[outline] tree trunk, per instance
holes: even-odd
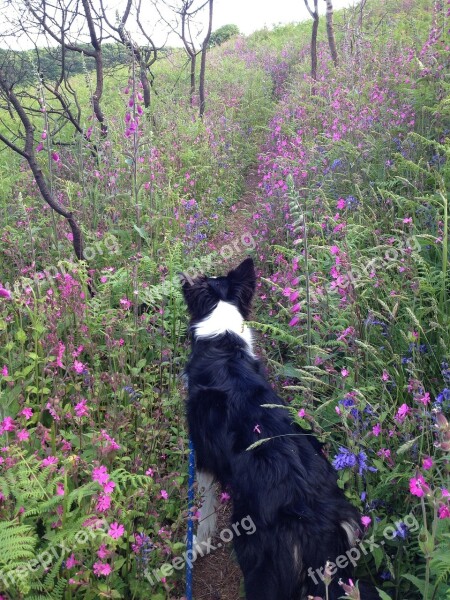
[[[100,103],[103,92],[103,59],[101,49],[96,51],[95,61],[96,63],[96,88],[92,99],[93,105],[93,109],[97,119],[100,124],[101,132],[102,136],[106,137],[108,132],[108,128],[105,119]]]
[[[335,40],[334,34],[333,19],[333,9],[332,0],[326,0],[326,24],[327,34],[330,51],[334,65],[337,66],[338,64],[338,58]]]
[[[90,37],[92,48],[96,66],[96,88],[92,98],[93,110],[100,124],[101,132],[102,136],[107,136],[108,130],[100,103],[103,92],[103,82],[104,78],[103,67],[103,58],[102,54],[101,43],[96,33],[94,21],[91,9],[90,0],[81,0],[83,6]]]
[[[194,105],[194,100],[196,88],[196,54],[194,53],[190,55],[190,106],[193,107]]]
[[[213,4],[213,0],[209,0],[208,4],[209,10],[209,16],[208,29],[202,45],[201,62],[199,85],[199,96],[200,106],[199,115],[202,119],[204,114],[205,108],[205,82],[206,60],[207,51],[212,30]]]
[[[312,30],[311,45],[311,77],[315,80],[317,80],[317,38],[319,23],[319,17],[317,13],[314,18]]]
[[[314,9],[313,11],[309,5],[309,0],[304,0],[305,5],[307,9],[313,20],[312,34],[311,41],[311,76],[313,80],[317,80],[317,38],[319,23],[318,0],[314,0]],[[316,93],[313,87],[312,94]]]
[[[44,199],[52,209],[67,220],[71,229],[73,237],[72,243],[75,254],[78,260],[84,260],[83,253],[83,244],[81,231],[73,216],[73,213],[65,210],[53,198],[44,176],[33,154],[27,156],[27,161],[33,174],[41,194]]]
[[[140,67],[140,79],[142,86],[144,100],[144,104],[145,108],[149,108],[151,101],[151,96],[150,85],[149,80],[147,74],[147,68],[145,64],[141,62]]]

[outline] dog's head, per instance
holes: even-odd
[[[243,318],[247,318],[251,309],[251,304],[256,285],[256,275],[253,260],[250,256],[242,262],[239,266],[228,272],[227,276],[209,277],[203,275],[192,279],[181,275],[183,293],[189,311],[194,321],[201,320],[213,311],[220,301],[228,302],[238,309]]]

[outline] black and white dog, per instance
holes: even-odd
[[[235,536],[234,545],[239,564],[243,572],[247,600],[303,600],[310,596],[325,597],[325,586],[320,575],[328,560],[334,565],[332,582],[329,586],[327,599],[334,600],[345,595],[338,583],[339,578],[347,579],[352,576],[352,568],[337,568],[335,561],[343,556],[340,566],[344,565],[346,553],[354,544],[360,532],[360,516],[338,487],[334,470],[322,453],[322,447],[316,438],[294,423],[285,403],[272,389],[265,377],[261,363],[254,355],[251,331],[245,321],[249,315],[256,282],[253,260],[248,258],[225,276],[183,279],[183,292],[191,316],[192,352],[186,370],[188,385],[187,415],[189,431],[195,447],[199,486],[203,495],[198,540],[205,540],[214,533],[216,501],[214,491],[214,482],[231,491],[233,504],[233,523],[251,516],[256,528],[254,534]],[[360,590],[362,600],[378,598],[378,593]],[[256,441],[268,440],[249,450]]]

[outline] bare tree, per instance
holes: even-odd
[[[26,11],[23,11],[23,28],[33,28],[53,42],[56,42],[61,48],[63,56],[67,56],[67,52],[74,52],[93,59],[95,66],[96,83],[91,100],[94,113],[100,125],[102,136],[107,136],[107,126],[101,104],[104,81],[104,70],[102,50],[103,32],[103,23],[93,4],[92,0],[44,0],[26,0]],[[82,44],[79,40],[86,38],[84,33],[87,29],[87,42]]]
[[[330,51],[334,65],[337,66],[338,64],[338,57],[334,33],[333,20],[333,7],[332,0],[325,0],[326,4],[326,23],[327,35]]]
[[[156,0],[154,0],[154,4],[161,18],[181,40],[189,60],[190,86],[189,98],[191,106],[193,107],[197,88],[197,79],[196,75],[197,57],[200,51],[201,51],[200,86],[199,92],[200,116],[203,116],[205,108],[205,86],[206,54],[212,29],[213,4],[213,0],[204,0],[201,4],[197,5],[195,0],[179,0],[177,5],[169,4],[168,0],[163,0],[163,4],[169,8],[175,16],[175,22],[171,21],[164,16],[161,11]],[[201,12],[208,5],[208,24],[206,33],[201,44],[201,50],[199,50],[197,46],[198,41],[201,31],[198,27],[196,20]]]
[[[201,62],[200,74],[199,81],[199,92],[200,108],[199,115],[201,119],[204,115],[205,107],[205,83],[206,61],[206,57],[210,39],[212,30],[213,10],[213,0],[208,0],[208,26],[207,31],[202,43]]]
[[[311,41],[311,77],[315,80],[317,80],[317,38],[319,23],[318,0],[313,0],[314,6],[314,11],[309,4],[309,0],[304,0],[306,8],[313,19],[313,23]]]
[[[4,131],[10,133],[0,133],[0,141],[17,154],[26,160],[35,179],[36,183],[43,198],[48,205],[68,222],[72,232],[72,242],[75,255],[79,260],[83,260],[83,249],[82,234],[73,214],[58,203],[53,194],[50,185],[44,175],[36,156],[35,128],[24,103],[28,97],[22,97],[20,92],[14,90],[17,81],[11,78],[11,70],[9,66],[11,62],[7,52],[3,58],[3,62],[0,66],[0,98],[6,103],[5,107],[14,123],[18,121],[16,129],[2,123]]]
[[[148,32],[147,28],[142,25],[141,17],[142,0],[137,0],[135,18],[137,24],[141,34],[148,44],[140,45],[133,40],[126,28],[127,23],[130,16],[133,3],[133,0],[127,0],[122,16],[116,23],[112,23],[109,17],[108,12],[103,0],[100,0],[101,14],[105,22],[108,26],[114,40],[120,43],[127,48],[139,67],[139,78],[142,85],[144,105],[147,109],[150,105],[151,101],[151,84],[153,77],[150,68],[156,62],[158,55],[158,51],[162,48],[157,48]]]

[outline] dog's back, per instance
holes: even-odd
[[[338,578],[348,579],[352,574],[348,553],[360,532],[358,512],[345,498],[338,486],[335,472],[322,453],[322,446],[313,435],[295,424],[286,404],[275,394],[265,377],[260,361],[254,356],[250,331],[245,323],[255,287],[255,274],[252,259],[248,259],[225,277],[215,278],[201,277],[182,286],[192,318],[192,353],[186,369],[189,390],[187,409],[189,430],[196,449],[197,467],[202,473],[208,473],[232,492],[234,523],[250,517],[256,528],[252,535],[235,535],[234,542],[237,557],[244,575],[247,600],[304,600],[308,595],[325,597],[324,569],[327,562],[334,565],[328,596],[329,600],[337,599],[344,593],[338,584]],[[362,600],[379,597],[362,594]],[[334,563],[339,558],[339,567]]]

